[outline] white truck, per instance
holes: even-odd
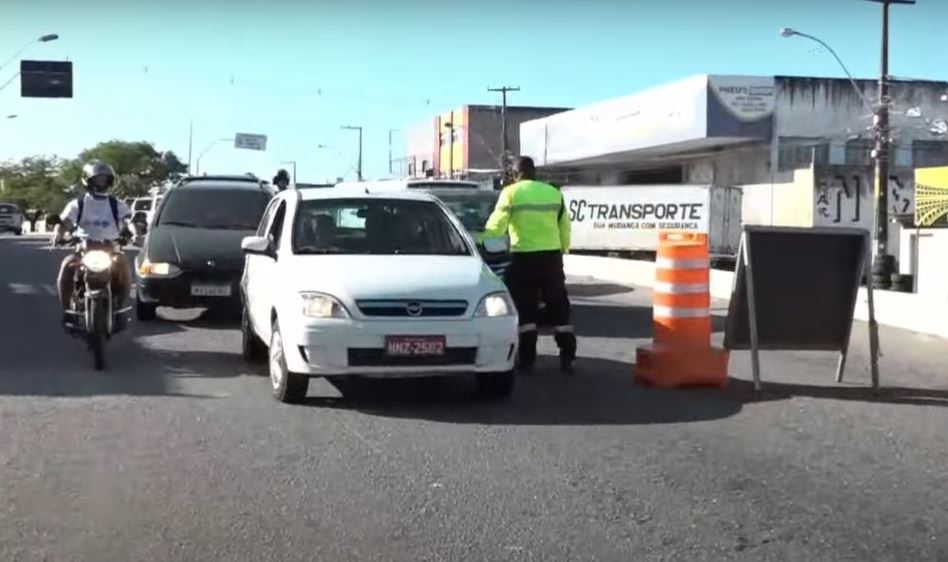
[[[596,252],[644,257],[653,256],[657,248],[658,232],[665,230],[691,231],[708,234],[710,255],[716,261],[727,261],[736,257],[741,233],[741,189],[736,187],[718,187],[682,184],[678,185],[570,186],[561,187],[571,222],[572,238],[571,251]]]

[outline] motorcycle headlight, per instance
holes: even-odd
[[[83,255],[82,262],[83,266],[89,271],[93,273],[102,273],[108,270],[111,266],[112,262],[112,258],[107,252],[99,250],[94,250]]]
[[[177,275],[181,272],[180,268],[173,264],[161,262],[151,262],[145,259],[138,268],[139,274],[144,277],[165,277]]]
[[[475,312],[475,317],[497,317],[506,316],[512,314],[514,308],[507,294],[502,292],[490,294],[484,297],[479,304]]]
[[[335,298],[327,294],[311,292],[304,292],[300,294],[302,302],[303,315],[312,318],[332,318],[343,319],[351,317],[345,307]]]

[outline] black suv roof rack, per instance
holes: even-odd
[[[177,185],[180,186],[189,183],[200,181],[213,181],[242,182],[253,183],[262,189],[266,189],[270,184],[266,181],[250,173],[246,174],[240,175],[235,174],[231,175],[222,174],[212,175],[199,175],[201,176],[191,175],[185,176],[179,180]]]

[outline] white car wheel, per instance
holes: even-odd
[[[269,366],[271,386],[274,397],[285,403],[300,403],[305,399],[308,389],[309,377],[290,372],[285,359],[283,341],[277,323],[274,322],[269,349]]]

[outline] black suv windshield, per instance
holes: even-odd
[[[439,191],[432,191],[459,219],[465,228],[470,232],[481,232],[494,208],[499,197],[499,192],[493,191],[480,191],[473,193],[454,193]]]
[[[334,199],[330,200],[312,200],[302,202],[295,217],[293,239],[293,252],[299,254],[362,254],[385,255],[470,255],[470,251],[461,234],[454,226],[440,206],[433,202],[391,199]]]
[[[192,186],[172,190],[166,197],[166,201],[160,213],[158,225],[166,225],[213,229],[256,230],[270,198],[264,190],[246,189],[204,188]]]

